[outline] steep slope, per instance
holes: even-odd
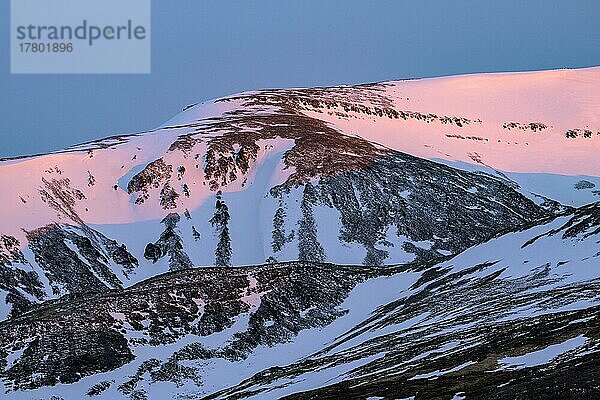
[[[256,267],[191,269],[161,275],[127,289],[100,294],[73,295],[49,302],[22,316],[0,324],[4,371],[1,376],[11,396],[20,396],[14,390],[24,390],[61,384],[50,391],[81,390],[81,385],[65,387],[86,377],[81,383],[95,382],[84,390],[103,392],[110,387],[105,396],[125,396],[134,398],[144,393],[144,376],[150,372],[159,381],[178,384],[191,380],[202,387],[206,379],[229,379],[218,375],[219,360],[231,365],[244,360],[255,351],[292,340],[300,331],[322,327],[348,312],[338,307],[354,287],[369,278],[382,274],[378,269],[302,263],[289,263]],[[187,360],[199,358],[207,377],[201,377],[197,368],[186,366]],[[98,374],[115,370],[102,381],[97,383]],[[47,353],[50,348],[54,349],[52,356]],[[115,385],[115,379],[122,381]]]
[[[418,399],[483,398],[596,398],[600,392],[598,386],[600,331],[597,317],[599,309],[600,203],[577,210],[575,215],[524,231],[507,235],[470,249],[450,260],[423,271],[418,281],[407,290],[399,290],[402,296],[376,308],[370,316],[343,333],[334,337],[318,351],[291,364],[269,368],[230,388],[206,398],[366,398],[404,398],[413,396]]]
[[[595,175],[600,135],[585,133],[598,122],[591,105],[597,104],[598,68],[519,74],[479,75],[330,88],[270,90],[244,93],[192,106],[156,131],[111,138],[74,147],[64,152],[0,161],[0,185],[10,189],[1,192],[0,234],[2,238],[0,292],[9,305],[3,308],[1,317],[63,294],[121,288],[163,272],[203,265],[245,265],[292,260],[377,265],[426,260],[457,253],[503,232],[526,227],[597,198],[596,179]],[[557,92],[568,89],[575,100],[558,97]],[[565,134],[566,128],[583,129],[581,135]],[[515,135],[525,138],[508,145],[506,139]],[[535,123],[513,126],[512,122],[532,119]]]
[[[14,398],[68,396],[80,398],[87,394],[107,398],[155,399],[166,398],[330,398],[405,397],[449,399],[455,397],[512,398],[519,393],[527,398],[595,397],[598,393],[600,334],[597,317],[600,306],[598,272],[600,229],[600,203],[578,209],[574,215],[496,238],[441,263],[415,264],[398,267],[368,267],[305,263],[270,264],[257,267],[192,269],[168,273],[126,289],[103,294],[83,294],[49,302],[22,316],[0,324],[1,352],[5,361],[1,376],[6,390]]]

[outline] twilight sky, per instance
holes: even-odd
[[[148,75],[11,75],[9,55],[9,1],[0,2],[0,30],[5,34],[0,46],[0,157],[4,157],[58,150],[73,144],[116,134],[151,129],[175,115],[187,104],[246,90],[263,88],[347,84],[416,77],[425,77],[477,72],[532,70],[600,65],[600,2],[596,0],[506,0],[502,1],[462,0],[364,1],[340,0],[240,1],[184,0],[172,1],[152,0],[152,73]]]

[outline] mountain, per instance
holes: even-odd
[[[106,398],[338,398],[343,394],[352,398],[454,398],[511,398],[524,391],[535,397],[597,395],[597,327],[595,322],[600,234],[600,68],[472,75],[323,88],[266,90],[242,93],[193,105],[155,130],[81,144],[60,152],[0,161],[0,316],[0,380],[10,398],[100,396]]]

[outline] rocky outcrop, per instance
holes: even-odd
[[[301,205],[295,204],[289,194],[295,188],[287,184],[272,189],[270,194],[284,204],[288,212],[297,207],[302,216],[298,228],[300,258],[313,261],[323,261],[325,254],[316,237],[316,224],[312,215],[314,207],[321,206],[337,211],[340,216],[339,241],[358,244],[367,249],[364,265],[380,265],[387,262],[390,248],[403,245],[405,251],[415,254],[421,260],[433,259],[443,254],[456,254],[469,247],[488,240],[504,231],[532,225],[553,215],[516,191],[503,182],[484,174],[462,171],[405,154],[395,152],[373,162],[369,167],[323,178],[314,186],[309,183],[304,186]],[[275,250],[280,250],[285,244],[282,234],[281,220],[274,219],[273,230]],[[415,246],[415,242],[425,243],[426,248]]]
[[[5,292],[4,304],[0,304],[1,307],[10,307],[10,315],[15,316],[21,314],[31,308],[34,302],[40,302],[44,300],[46,296],[43,285],[38,274],[32,270],[31,266],[20,249],[21,244],[17,239],[11,236],[3,235],[0,238],[0,290]]]
[[[27,233],[27,237],[30,248],[33,252],[37,263],[45,272],[53,291],[53,295],[60,295],[66,293],[93,292],[101,292],[113,288],[121,288],[121,282],[108,266],[108,259],[89,238],[72,231],[63,229],[58,225],[50,225]]]
[[[214,228],[218,238],[218,242],[215,251],[215,265],[221,267],[231,266],[231,257],[232,253],[231,246],[231,240],[229,234],[229,226],[230,217],[227,205],[222,199],[221,194],[218,192],[215,207],[215,212],[213,216],[209,221]]]
[[[162,186],[160,200],[162,207],[168,209],[175,197],[172,188],[170,191],[168,185],[173,171],[173,167],[165,163],[162,158],[150,163],[140,172],[132,177],[132,178],[127,184],[127,192],[130,194],[139,193],[138,197],[134,200],[136,204],[142,204],[151,197],[149,192],[152,188],[156,189]]]
[[[9,390],[26,389],[75,382],[86,376],[115,369],[131,361],[136,348],[146,347],[155,348],[156,359],[150,358],[141,363],[136,374],[125,379],[117,389],[123,394],[133,395],[138,382],[150,375],[154,381],[176,382],[192,378],[201,383],[201,370],[187,367],[185,361],[221,358],[233,361],[246,358],[257,346],[269,346],[292,340],[300,330],[324,326],[346,312],[337,308],[355,285],[378,271],[301,263],[287,264],[232,269],[218,268],[183,270],[156,277],[129,289],[93,294],[67,296],[58,300],[45,303],[26,315],[0,324],[0,363],[3,367],[0,377]],[[174,343],[187,335],[193,335],[197,339],[161,359],[161,346]],[[202,339],[219,332],[232,336],[222,347],[209,349]],[[247,326],[227,334],[239,318],[250,313]],[[6,363],[7,355],[19,353],[12,363]],[[103,384],[91,386],[90,391],[102,391]]]
[[[185,252],[182,239],[177,232],[177,225],[180,220],[180,216],[176,213],[170,213],[160,222],[165,225],[165,229],[156,242],[147,244],[144,253],[145,258],[155,263],[163,257],[168,256],[169,260],[169,270],[177,270],[181,269],[192,268],[193,264]]]

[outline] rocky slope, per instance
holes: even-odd
[[[293,363],[262,371],[228,389],[211,395],[206,398],[338,398],[342,396],[353,398],[424,398],[448,399],[457,397],[495,399],[530,398],[596,398],[600,392],[597,375],[599,371],[600,332],[597,317],[599,307],[600,203],[578,209],[574,215],[521,232],[510,234],[473,248],[450,260],[422,271],[419,280],[397,298],[373,310],[370,316],[335,338],[321,349]]]
[[[516,398],[592,398],[598,395],[600,333],[597,316],[600,304],[597,266],[600,258],[600,203],[579,209],[575,213],[529,229],[504,235],[441,262],[417,263],[396,267],[367,267],[293,262],[255,267],[190,269],[167,273],[131,287],[100,294],[71,295],[44,304],[27,313],[0,324],[4,390],[16,399],[35,393],[41,396],[149,399],[170,398],[371,398]]]
[[[83,291],[101,291],[127,286],[163,272],[201,265],[245,265],[294,260],[374,265],[427,260],[461,251],[507,230],[525,227],[596,198],[596,177],[555,178],[556,171],[589,173],[599,141],[594,136],[575,143],[556,130],[564,122],[542,107],[543,122],[526,125],[509,123],[499,128],[502,136],[517,131],[534,136],[526,144],[533,174],[523,174],[523,167],[515,164],[510,171],[501,172],[489,154],[504,153],[503,160],[522,156],[522,144],[508,150],[496,140],[492,122],[510,111],[516,120],[527,115],[528,109],[498,108],[497,116],[466,101],[464,111],[469,117],[447,113],[432,99],[430,112],[418,110],[425,106],[418,96],[407,101],[403,95],[423,85],[425,99],[440,82],[484,82],[497,80],[496,75],[409,81],[332,88],[273,90],[245,93],[190,107],[157,131],[111,138],[78,146],[67,151],[0,162],[0,186],[12,188],[0,194],[3,205],[0,232],[4,244],[0,251],[0,294],[4,301],[1,317],[20,312],[41,301]],[[544,78],[534,89],[529,82],[540,81],[539,75],[507,75],[506,80],[519,93],[526,89],[546,95],[567,84],[588,100],[570,107],[567,121],[591,127],[596,121],[585,109],[595,98],[589,91],[600,70],[588,70],[540,73]],[[550,142],[564,147],[560,156],[538,157]],[[486,83],[481,90],[482,97],[500,88]],[[443,94],[464,102],[465,93],[449,91]],[[584,85],[570,83],[563,75],[584,78]],[[445,156],[431,149],[444,145]],[[576,162],[583,154],[589,162]],[[448,129],[466,132],[447,134]],[[542,133],[543,141],[532,140]]]
[[[595,395],[595,330],[593,323],[600,235],[598,207],[600,131],[598,115],[600,68],[579,70],[477,75],[326,88],[269,90],[239,94],[191,106],[156,130],[78,145],[62,152],[0,161],[0,235],[0,377],[5,391],[15,398],[35,396],[127,398],[248,398],[369,396],[439,398],[458,396],[508,398],[523,390],[562,395]],[[562,387],[551,386],[549,379],[562,379]]]

